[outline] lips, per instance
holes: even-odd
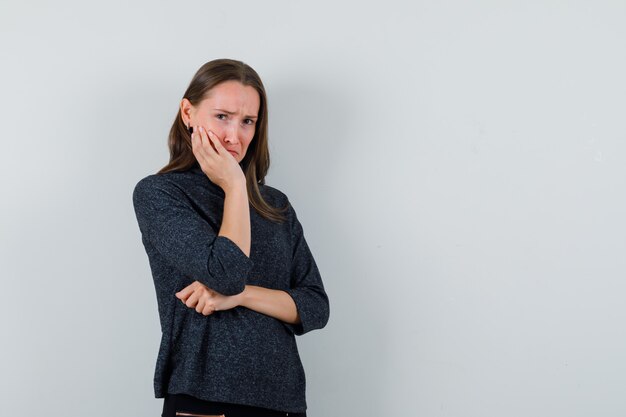
[[[226,150],[235,156],[239,154],[235,151],[233,150],[232,150]]]

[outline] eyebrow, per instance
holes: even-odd
[[[233,112],[222,109],[219,109],[215,108],[214,110],[222,112],[231,115],[233,115],[237,112]],[[245,117],[247,118],[256,119],[259,117],[251,115],[246,115]]]

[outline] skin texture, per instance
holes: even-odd
[[[260,101],[259,95],[253,87],[245,86],[237,81],[226,81],[212,88],[198,106],[194,106],[186,99],[182,100],[180,105],[182,120],[194,129],[191,139],[193,152],[203,171],[211,181],[221,187],[225,193],[224,210],[222,222],[218,235],[228,237],[249,257],[251,241],[249,206],[245,176],[239,164],[243,158],[254,136]],[[292,324],[298,324],[300,320],[295,303],[289,294],[284,291],[246,285],[242,293],[232,296],[225,296],[207,287],[198,281],[194,282],[175,294],[186,306],[205,316],[211,315],[216,311],[228,310],[238,306],[242,306]]]

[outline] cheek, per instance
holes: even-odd
[[[244,143],[246,147],[247,148],[250,144],[254,137],[254,132],[253,132],[250,134],[246,135],[245,140],[244,138]]]
[[[219,137],[223,137],[224,133],[222,127],[218,122],[213,120],[209,120],[209,121],[205,123],[205,128],[212,131],[218,135]]]
[[[246,136],[242,141],[242,146],[243,150],[247,152],[247,150],[252,140],[254,135],[250,136]]]

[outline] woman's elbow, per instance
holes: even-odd
[[[322,318],[322,328],[325,327],[329,320],[330,314],[330,306],[328,301],[327,299],[325,306],[324,312]]]

